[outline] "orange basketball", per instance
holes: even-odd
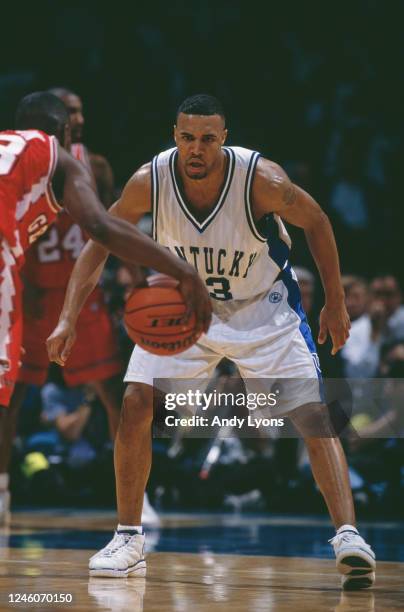
[[[149,352],[159,355],[172,355],[180,353],[191,347],[198,339],[200,335],[195,332],[195,317],[194,313],[187,322],[184,319],[186,307],[181,294],[177,287],[177,281],[165,275],[157,274],[147,279],[149,286],[135,289],[128,298],[125,306],[124,321],[128,334],[134,342]]]

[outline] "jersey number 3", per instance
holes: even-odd
[[[213,290],[209,292],[210,297],[223,301],[233,299],[233,296],[230,290],[230,284],[228,279],[224,277],[208,277],[206,280],[206,285]]]

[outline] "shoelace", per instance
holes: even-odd
[[[358,533],[352,532],[342,532],[339,534],[337,534],[332,538],[327,541],[333,545],[338,544],[342,542],[349,543],[352,539],[356,537],[360,537]]]
[[[128,543],[132,536],[128,533],[120,534],[116,533],[111,543],[106,546],[101,552],[106,556],[110,557],[111,556]]]

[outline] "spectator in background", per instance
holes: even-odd
[[[345,292],[346,307],[351,320],[350,335],[345,345],[341,350],[341,355],[343,362],[343,373],[346,378],[366,378],[376,376],[378,370],[380,355],[380,349],[383,339],[383,332],[386,320],[385,309],[379,299],[371,299],[368,285],[364,279],[354,276],[346,276],[342,279]]]
[[[392,341],[404,338],[404,306],[402,303],[402,293],[397,279],[392,275],[384,275],[375,278],[371,284],[371,291],[373,299],[379,304],[384,313],[385,323],[383,332],[385,341]]]
[[[358,435],[352,437],[348,442],[350,450],[355,453],[351,460],[353,464],[368,483],[378,482],[383,484],[384,494],[384,501],[402,506],[402,492],[400,493],[404,463],[403,445],[404,425],[404,413],[402,409],[402,401],[404,389],[404,339],[385,344],[382,348],[381,353],[380,374],[385,380],[383,390],[383,401],[379,403],[380,411],[374,415],[358,415],[362,418],[363,424],[355,426]],[[366,421],[364,416],[370,416]],[[389,468],[386,472],[386,464]]]
[[[41,420],[48,429],[47,436],[51,448],[57,453],[65,455],[68,462],[71,466],[78,466],[92,461],[96,457],[96,452],[85,436],[85,429],[89,421],[91,413],[91,407],[87,399],[84,387],[65,387],[54,382],[49,382],[41,388],[42,407]],[[33,441],[31,438],[31,446]]]

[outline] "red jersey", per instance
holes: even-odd
[[[48,227],[55,219],[60,207],[57,203],[52,190],[51,181],[57,162],[57,143],[55,138],[37,130],[11,131],[0,132],[0,232],[6,239],[13,251],[15,257],[19,264],[23,261],[23,254],[36,239],[45,232]]]
[[[61,211],[57,217],[55,224],[49,229],[27,253],[24,269],[24,273],[32,284],[45,289],[66,287],[76,260],[88,238],[80,227],[67,212]],[[88,167],[86,162],[87,158],[83,144],[72,144],[71,155]]]
[[[24,274],[32,284],[45,289],[66,287],[75,263],[82,250],[87,239],[79,225],[75,223],[67,212],[62,211],[53,225],[26,254],[24,269]]]
[[[89,163],[88,154],[87,156],[86,150],[83,144],[79,143],[72,143],[70,152],[73,157],[79,161],[80,161],[86,166],[89,171],[91,171],[91,167]]]

